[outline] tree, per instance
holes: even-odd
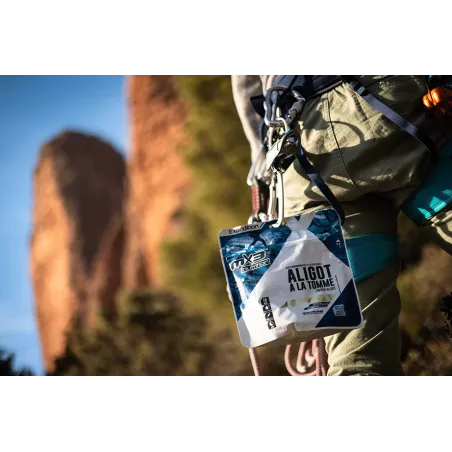
[[[124,294],[118,298],[115,311],[101,314],[98,320],[98,326],[95,330],[89,331],[79,327],[76,321],[68,336],[65,351],[55,362],[55,370],[50,375],[227,375],[232,371],[242,373],[247,371],[247,362],[242,360],[243,369],[235,363],[231,368],[231,352],[235,348],[231,346],[230,335],[227,331],[213,335],[202,316],[185,313],[176,297],[170,293],[145,290]]]
[[[14,359],[15,359],[14,355],[5,351],[4,349],[0,348],[0,376],[31,376],[32,374],[30,370],[26,368],[18,370],[14,370]]]

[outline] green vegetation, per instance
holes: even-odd
[[[14,355],[5,351],[4,349],[0,348],[0,376],[31,376],[32,374],[30,370],[26,368],[22,369],[16,370],[14,366]]]
[[[246,223],[251,209],[250,191],[245,181],[250,162],[250,150],[233,102],[230,76],[177,76],[176,85],[188,108],[188,118],[187,131],[190,143],[180,151],[192,175],[193,185],[189,200],[180,215],[184,218],[185,229],[183,237],[166,244],[163,250],[163,266],[168,284],[177,283],[182,297],[188,306],[199,307],[213,311],[226,308],[226,313],[222,312],[223,321],[233,326],[234,321],[230,304],[226,295],[224,274],[219,254],[217,235],[220,229]]]
[[[99,316],[97,330],[89,331],[79,328],[76,321],[68,337],[65,351],[62,356],[55,361],[55,369],[52,375],[175,375],[215,375],[228,374],[231,366],[231,353],[233,349],[228,332],[218,333],[214,336],[210,334],[204,316],[184,314],[176,297],[170,293],[142,290],[118,296],[115,312],[103,313]],[[247,371],[235,365],[233,370],[241,374]]]
[[[452,339],[446,331],[452,332],[452,325],[446,325],[446,316],[440,311],[441,305],[441,300],[452,288],[452,282],[450,275],[452,264],[452,257],[435,245],[425,243],[425,238],[418,232],[418,240],[414,241],[409,251],[411,256],[418,254],[418,260],[414,261],[406,257],[405,262],[410,262],[403,271],[398,280],[398,287],[402,302],[402,311],[400,317],[400,324],[404,334],[404,370],[407,375],[452,375]]]

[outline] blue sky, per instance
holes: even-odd
[[[107,140],[124,153],[127,141],[127,118],[124,76],[0,76],[0,292],[0,346],[16,354],[16,367],[29,366],[36,373],[43,373],[41,353],[34,314],[34,303],[29,272],[29,241],[32,225],[32,184],[33,170],[37,160],[40,145],[64,129],[72,129],[89,132]]]

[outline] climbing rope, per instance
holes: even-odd
[[[284,358],[286,368],[291,376],[327,376],[328,366],[327,355],[325,347],[325,343],[323,339],[316,339],[314,340],[300,343],[297,356],[295,370],[292,365],[291,354],[292,344],[287,345],[285,349]],[[261,376],[260,369],[260,363],[256,349],[252,348],[249,351],[250,358],[255,377],[256,376]]]
[[[260,373],[260,365],[256,350],[257,349],[251,348],[250,347],[249,352],[250,358],[252,366],[254,373],[255,376],[261,376]]]
[[[284,356],[286,368],[291,376],[326,376],[328,368],[327,356],[325,348],[325,343],[323,339],[316,339],[308,342],[302,342],[299,347],[296,363],[296,368],[294,369],[291,362],[291,353],[292,345],[287,345],[285,351],[285,356]]]

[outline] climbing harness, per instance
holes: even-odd
[[[358,76],[287,76],[276,76],[272,86],[265,95],[251,98],[252,106],[262,118],[260,132],[262,147],[251,167],[247,180],[251,187],[253,211],[249,219],[249,224],[274,220],[272,226],[277,229],[285,226],[290,219],[284,219],[284,207],[283,174],[296,159],[311,182],[316,185],[337,214],[342,224],[346,220],[341,206],[328,187],[307,158],[298,133],[293,129],[293,123],[301,113],[306,101],[345,83],[366,102],[394,124],[420,142],[431,154],[436,152],[434,143],[426,133],[379,100],[362,85]],[[403,204],[402,210],[420,225],[452,203],[452,184],[449,179],[452,169],[452,141],[439,152],[439,161],[430,168],[424,184]],[[396,234],[367,234],[346,240],[348,264],[353,272],[354,281],[359,281],[384,268],[398,257],[398,242]],[[324,342],[321,337],[301,344],[298,350],[295,369],[290,358],[292,343],[286,346],[285,359],[286,367],[291,375],[326,375],[328,367]],[[444,76],[441,84],[435,79],[435,84],[423,100],[425,107],[433,108],[449,121],[452,117],[452,90],[443,86],[452,82],[449,76]],[[255,348],[249,348],[250,356],[255,375],[260,375],[259,362]],[[235,305],[236,315],[243,307],[243,299],[241,305]]]

